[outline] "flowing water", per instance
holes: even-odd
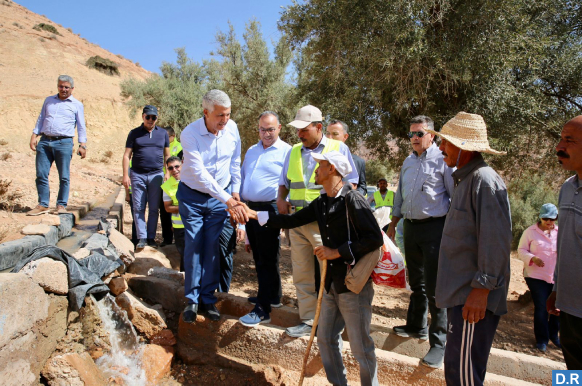
[[[133,326],[127,317],[127,313],[123,310],[115,303],[115,299],[108,293],[103,299],[98,302],[93,299],[98,309],[104,327],[109,335],[111,346],[111,352],[104,355],[96,360],[96,363],[103,372],[106,378],[120,380],[127,386],[145,386],[147,382],[145,372],[141,366],[141,360],[143,345],[139,343],[139,339]]]

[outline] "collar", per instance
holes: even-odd
[[[208,130],[205,124],[205,120],[203,116],[200,120],[199,133],[201,135],[215,135],[208,131]],[[219,130],[216,136],[217,138],[222,136],[224,131],[228,128],[228,123],[231,121],[229,120],[225,126],[224,130]]]
[[[335,197],[336,198],[343,196],[345,197],[349,191],[353,190],[351,183],[347,182],[345,182],[342,188],[343,189],[340,189]],[[322,195],[325,195],[327,199],[327,194],[324,189],[322,192]]]
[[[263,147],[262,140],[259,140],[257,144],[262,150],[267,150],[273,148],[278,149],[282,146],[283,142],[279,136],[277,139],[272,145],[265,149]]]
[[[313,151],[317,149],[322,146],[323,146],[324,148],[327,143],[328,138],[324,135],[322,133],[322,139],[318,145],[315,149],[309,149],[302,145],[302,149]]]
[[[150,132],[147,129],[146,130],[142,121],[142,125],[141,123],[140,128],[147,132]],[[156,125],[154,125],[154,129],[152,129],[152,133],[154,130],[158,130],[160,128]]]
[[[64,100],[63,100],[59,98],[59,94],[58,93],[54,95],[55,99],[59,100],[60,101],[71,101],[71,103],[74,99],[72,95],[71,95]]]
[[[536,232],[537,232],[542,235],[547,237],[547,234],[542,230],[541,230],[536,222],[533,226]],[[549,235],[551,236],[554,232],[558,233],[558,226],[556,223],[554,226],[554,229],[550,230],[550,231]]]
[[[569,178],[569,181],[574,187],[576,189],[580,188],[579,183],[579,179],[577,174],[576,174]]]
[[[457,183],[464,179],[471,173],[476,169],[488,166],[488,165],[484,160],[480,152],[474,158],[461,168],[455,170],[452,174],[453,180]]]
[[[439,154],[442,155],[442,153],[435,143],[433,141],[433,144],[424,152],[419,156],[414,150],[412,153],[412,155],[418,158],[432,159],[433,158],[437,157]]]

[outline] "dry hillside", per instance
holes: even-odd
[[[148,77],[150,73],[129,60],[117,56],[98,46],[87,41],[70,30],[9,0],[0,0],[0,83],[0,179],[12,179],[12,187],[24,195],[18,201],[19,207],[13,212],[0,211],[0,227],[10,226],[10,234],[3,241],[16,237],[21,227],[12,225],[32,221],[20,213],[28,207],[34,207],[37,202],[35,183],[34,153],[29,149],[29,140],[44,99],[57,93],[56,83],[59,74],[68,74],[75,79],[74,96],[84,104],[88,135],[88,159],[80,160],[78,156],[73,156],[72,165],[70,205],[93,200],[106,194],[114,188],[121,172],[120,164],[127,132],[138,125],[141,120],[139,116],[130,117],[120,95],[120,84],[122,80],[131,77],[141,79]],[[120,76],[110,76],[85,66],[86,60],[95,55],[111,60],[119,65]],[[54,165],[50,176],[51,189],[51,208],[55,205],[58,185],[57,172]],[[58,34],[32,29],[41,22],[56,27]],[[0,242],[3,233],[0,228]]]

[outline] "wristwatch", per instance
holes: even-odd
[[[79,148],[82,148],[86,150],[88,148],[84,145],[79,145]]]

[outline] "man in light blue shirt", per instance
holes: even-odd
[[[343,178],[356,186],[359,178],[350,150],[344,143],[323,136],[322,112],[310,104],[299,109],[294,120],[289,124],[297,129],[297,134],[301,142],[295,145],[294,149],[298,149],[300,153],[291,161],[293,149],[287,154],[280,177],[277,204],[279,214],[289,214],[291,209],[291,203],[287,201],[287,195],[293,200],[294,191],[302,194],[301,190],[314,191],[323,189],[321,185],[316,185],[314,181],[314,171],[317,164],[311,153],[323,154],[328,151],[338,151],[348,158],[352,171]],[[293,279],[296,290],[301,323],[286,330],[287,336],[298,337],[310,335],[316,309],[317,297],[316,283],[319,284],[319,265],[314,255],[314,249],[322,244],[318,223],[312,223],[289,230],[291,245],[291,258],[293,266]],[[294,171],[303,175],[303,181],[294,182],[295,186],[302,185],[305,189],[293,187],[289,175],[295,175]],[[303,200],[307,205],[317,197]],[[303,169],[299,172],[299,163]]]
[[[189,302],[182,316],[186,323],[195,323],[199,305],[211,320],[216,321],[220,319],[220,315],[215,306],[217,299],[214,294],[219,285],[220,275],[219,238],[227,215],[226,208],[231,209],[242,218],[248,219],[242,207],[237,207],[241,182],[240,165],[241,143],[238,128],[235,122],[230,120],[231,102],[227,94],[219,90],[211,90],[204,95],[202,103],[204,116],[186,127],[181,134],[184,158],[180,182],[176,196],[179,202],[179,212],[185,228],[185,249],[184,253],[185,283],[185,296]]]
[[[440,245],[446,216],[454,188],[452,173],[454,169],[445,164],[442,153],[434,143],[434,135],[426,131],[434,129],[434,122],[428,116],[418,116],[411,119],[409,136],[413,150],[412,154],[405,160],[401,169],[398,187],[395,195],[391,221],[387,234],[394,241],[396,225],[403,218],[405,258],[409,275],[409,281],[412,292],[409,305],[406,325],[393,327],[398,336],[428,339],[431,347],[421,363],[432,368],[439,368],[443,362],[447,328],[446,309],[436,308],[435,293]],[[427,317],[430,310],[431,324],[427,327]]]
[[[245,156],[241,171],[242,179],[241,198],[252,209],[258,211],[267,211],[274,214],[278,214],[276,202],[280,176],[285,158],[292,147],[278,137],[281,129],[278,115],[271,111],[265,111],[259,117],[258,129],[260,141],[256,144],[250,147]],[[258,293],[256,297],[250,297],[249,302],[256,304],[255,308],[248,314],[239,319],[242,324],[251,327],[261,323],[269,323],[271,307],[279,307],[282,294],[281,281],[279,268],[280,250],[280,229],[263,227],[255,220],[249,220],[246,226],[248,244],[245,245],[247,251],[252,250],[258,281]]]
[[[30,147],[36,154],[36,184],[38,195],[38,205],[26,214],[34,216],[49,212],[50,191],[48,178],[52,164],[55,163],[59,174],[59,188],[56,206],[56,213],[66,213],[66,208],[68,201],[70,182],[70,163],[73,152],[73,138],[75,134],[75,126],[77,129],[79,146],[78,153],[83,160],[86,156],[86,130],[83,104],[71,95],[75,87],[73,79],[67,75],[60,75],[57,80],[58,94],[46,98],[31,137],[30,142]],[[37,145],[37,140],[40,135],[40,140]]]

